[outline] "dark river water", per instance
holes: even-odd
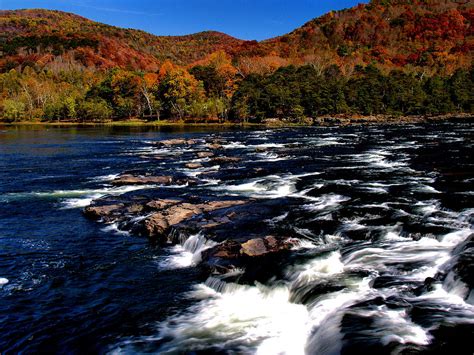
[[[0,353],[174,353],[351,354],[474,353],[473,241],[474,197],[473,123],[446,124],[435,125],[369,126],[260,130],[160,130],[148,128],[56,128],[0,127]],[[272,225],[300,240],[291,259],[266,282],[226,283],[203,273],[199,266],[199,254],[207,245],[202,235],[180,245],[161,248],[114,226],[85,219],[82,209],[101,196],[140,193],[140,189],[164,189],[159,186],[113,186],[109,183],[123,172],[179,174],[203,179],[204,185],[170,188],[175,193],[213,194],[274,201],[276,206],[258,224]],[[195,155],[209,138],[222,140],[224,155],[243,158],[239,164],[206,164],[208,158],[197,159]],[[198,142],[196,146],[157,147],[156,141],[179,137],[193,138]],[[184,163],[203,162],[203,168],[187,169]],[[248,234],[260,228],[249,223]]]

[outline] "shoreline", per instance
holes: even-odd
[[[379,115],[372,115],[368,116],[360,115],[352,115],[342,114],[321,116],[313,119],[311,117],[304,122],[297,123],[289,122],[279,119],[266,119],[260,123],[254,123],[248,122],[244,123],[230,122],[217,123],[215,122],[199,122],[167,121],[124,120],[101,122],[79,122],[57,121],[53,122],[33,121],[4,122],[0,120],[0,126],[68,126],[75,127],[86,126],[135,127],[239,127],[273,127],[277,128],[294,127],[329,126],[339,126],[365,124],[399,124],[430,123],[460,121],[474,121],[474,114],[468,113],[461,113],[457,114],[452,114],[423,116],[419,115],[407,116]]]

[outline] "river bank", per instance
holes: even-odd
[[[54,121],[24,121],[12,122],[0,121],[0,126],[119,126],[167,127],[207,127],[211,128],[220,127],[294,127],[317,126],[345,125],[360,124],[384,124],[425,123],[474,121],[474,114],[470,113],[457,113],[455,114],[433,115],[415,115],[407,116],[385,115],[365,115],[349,114],[327,115],[314,118],[306,118],[299,122],[288,120],[272,118],[264,119],[261,123],[245,122],[233,122],[229,121],[223,122],[200,120],[201,119],[178,121],[171,120],[149,121],[136,119],[99,122]]]

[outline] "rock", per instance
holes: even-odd
[[[147,203],[146,206],[152,209],[159,210],[170,207],[170,206],[175,205],[183,201],[179,200],[173,199],[162,199],[160,200],[154,200]]]
[[[246,255],[252,257],[265,255],[271,253],[275,253],[283,250],[287,250],[291,248],[294,244],[290,239],[283,240],[279,240],[272,236],[268,236],[264,238],[258,238],[252,239],[246,242],[241,245],[241,254]]]
[[[241,245],[241,249],[240,252],[245,255],[252,256],[259,256],[263,255],[267,253],[267,248],[262,238],[255,238],[257,239],[252,239]]]
[[[158,145],[165,146],[184,145],[193,145],[197,142],[195,140],[189,139],[179,138],[174,139],[164,140],[157,143]]]
[[[268,255],[291,249],[295,242],[291,239],[278,239],[272,236],[268,236],[264,238],[253,238],[243,243],[239,243],[234,240],[227,240],[210,249],[206,250],[203,254],[203,259],[220,258],[226,258],[239,259],[243,257],[259,257]]]
[[[223,148],[224,147],[220,144],[216,143],[211,143],[206,146],[209,147],[211,149],[215,150],[219,150]]]
[[[241,200],[225,200],[223,201],[215,201],[207,202],[204,206],[206,212],[214,211],[214,210],[227,208],[239,205],[242,205],[248,202]]]
[[[112,181],[112,184],[117,186],[130,185],[139,185],[154,184],[167,185],[173,183],[173,178],[170,176],[135,176],[130,174],[126,174],[119,177]]]
[[[198,152],[197,155],[198,158],[204,158],[213,157],[214,155],[214,153],[205,151],[201,152]]]
[[[101,219],[108,220],[111,215],[122,210],[124,208],[124,204],[111,204],[113,205],[93,206],[89,206],[84,209],[84,212],[87,217],[94,219]]]
[[[198,163],[189,163],[185,164],[185,167],[189,169],[197,169],[202,168],[202,164]]]
[[[149,217],[144,220],[143,225],[143,231],[147,236],[151,238],[157,236],[161,236],[165,234],[169,227],[169,224],[165,217],[160,213],[155,213]]]
[[[207,228],[205,229],[214,228],[228,223],[232,220],[229,217],[225,216],[223,217],[218,217],[211,220],[204,224],[202,224],[202,228]]]
[[[278,269],[278,265],[288,257],[288,252],[294,244],[293,239],[285,238],[285,239],[269,236],[264,238],[254,238],[243,242],[236,240],[227,240],[209,249],[204,250],[201,254],[202,262],[201,266],[208,271],[215,274],[226,274],[236,269],[241,268],[245,269],[244,273],[240,276],[240,281],[247,282],[262,281],[266,280],[274,276]]]
[[[159,210],[159,212],[154,213],[142,221],[141,233],[154,240],[158,240],[164,243],[168,241],[168,235],[170,228],[176,226],[181,223],[196,216],[207,212],[211,212],[219,209],[223,209],[246,203],[245,201],[238,200],[218,201],[214,201],[203,203],[191,203],[170,199],[168,200],[155,200],[147,203],[147,207]]]
[[[241,244],[237,242],[232,240],[229,240],[225,242],[220,244],[219,246],[215,248],[214,252],[213,252],[209,254],[213,256],[211,257],[230,259],[239,257],[241,249]]]
[[[222,156],[218,157],[215,157],[211,159],[212,162],[217,163],[231,163],[240,162],[242,159],[238,157],[231,157]]]

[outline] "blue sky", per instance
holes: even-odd
[[[312,18],[317,17],[331,10],[337,10],[353,6],[361,2],[368,2],[363,0],[134,0],[0,0],[0,9],[43,8],[54,9],[77,13],[93,20],[121,27],[141,29],[159,35],[177,35],[188,34],[206,30],[217,30],[242,39],[253,39],[260,40],[287,33],[303,24]]]

